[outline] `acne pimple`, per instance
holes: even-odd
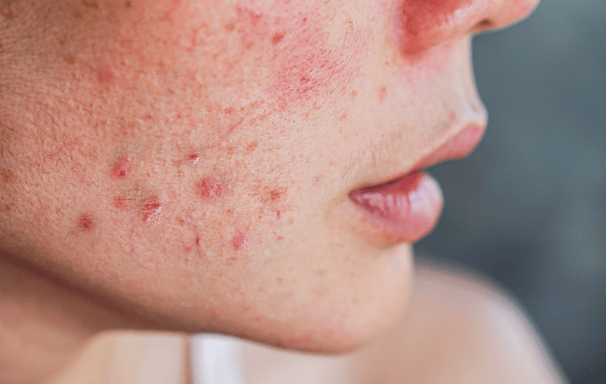
[[[242,233],[238,233],[232,240],[232,244],[234,249],[237,251],[243,251],[248,250],[249,246],[249,244],[248,240],[244,234]]]
[[[84,214],[79,218],[78,225],[78,226],[82,232],[88,232],[93,229],[94,225],[93,221],[89,215],[88,214]]]
[[[140,212],[140,217],[143,222],[153,222],[157,221],[160,215],[163,208],[162,204],[157,196],[152,196],[143,201]]]
[[[198,153],[193,152],[188,155],[188,161],[193,164],[197,163],[199,161],[199,157]]]
[[[125,156],[118,159],[112,169],[112,176],[119,179],[126,177],[131,170],[133,165],[133,161],[131,157]]]
[[[221,197],[224,191],[224,184],[220,179],[212,177],[207,177],[202,179],[199,183],[197,188],[197,192],[202,198],[209,199],[213,199]]]

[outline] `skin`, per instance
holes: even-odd
[[[470,60],[471,34],[505,26],[523,18],[536,6],[537,0],[439,0],[425,2],[378,0],[223,0],[136,0],[32,1],[0,1],[0,282],[0,364],[3,382],[37,381],[64,366],[91,336],[112,328],[224,333],[291,349],[328,353],[342,353],[364,345],[394,323],[409,297],[413,269],[411,245],[377,231],[365,222],[347,195],[352,189],[386,182],[411,171],[413,166],[470,125],[485,126],[486,114],[475,90]]]

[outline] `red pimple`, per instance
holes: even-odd
[[[87,215],[82,215],[79,219],[79,224],[78,222],[79,228],[84,232],[86,232],[91,231],[94,225],[93,220]]]
[[[116,178],[123,178],[127,176],[127,175],[131,170],[133,165],[132,158],[128,157],[121,157],[115,164],[112,170],[112,176]]]
[[[155,222],[161,214],[163,207],[158,197],[154,196],[144,201],[141,209],[140,216],[142,221],[147,222]]]
[[[211,177],[206,177],[199,182],[197,190],[199,195],[204,198],[209,199],[219,198],[223,194],[224,188],[223,182],[219,179]]]
[[[249,244],[248,240],[244,234],[243,233],[239,233],[233,238],[232,242],[234,249],[238,251],[243,250],[241,251],[248,250],[249,246]]]
[[[194,163],[194,164],[198,162],[199,160],[199,155],[197,153],[193,152],[188,155],[188,160],[190,163]]]

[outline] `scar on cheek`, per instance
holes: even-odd
[[[87,214],[82,214],[84,215],[81,215],[78,221],[78,225],[79,229],[83,232],[88,232],[92,230],[94,226],[94,223],[91,217]]]
[[[140,217],[143,222],[153,222],[157,221],[163,209],[163,207],[158,197],[156,196],[152,196],[143,201],[140,211]]]
[[[202,198],[207,199],[213,199],[221,197],[224,191],[224,184],[220,179],[212,177],[207,177],[202,179],[199,183],[197,188],[197,192]]]
[[[232,244],[234,249],[237,251],[245,251],[249,249],[249,242],[244,233],[238,233],[232,240]]]
[[[133,162],[131,157],[124,156],[118,159],[113,168],[112,169],[112,176],[118,179],[126,177],[131,170],[133,166]]]

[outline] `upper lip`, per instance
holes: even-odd
[[[469,124],[457,134],[451,138],[431,153],[427,155],[417,162],[413,168],[414,170],[419,169],[426,168],[447,160],[453,160],[463,158],[471,154],[482,138],[485,131],[485,124],[479,123],[473,123]]]
[[[414,171],[430,167],[444,161],[451,160],[460,159],[465,157],[472,153],[481,140],[486,130],[486,124],[484,120],[467,123],[456,135],[446,141],[428,154],[422,157],[410,168],[405,173],[401,173],[385,182],[373,185],[367,185],[358,189],[366,189],[390,183],[403,177]]]

